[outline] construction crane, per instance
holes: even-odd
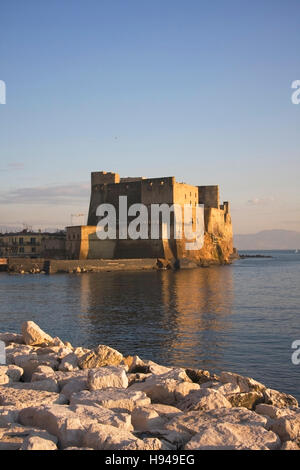
[[[73,223],[73,219],[75,218],[82,217],[84,218],[85,216],[87,214],[83,213],[80,213],[76,214],[71,214],[71,226],[75,225]],[[83,221],[83,223],[79,225],[84,225],[84,219],[83,219],[82,223]]]

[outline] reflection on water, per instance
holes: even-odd
[[[42,275],[27,276],[0,274],[0,331],[19,331],[22,321],[32,319],[51,334],[78,345],[93,347],[99,344],[107,344],[119,350],[124,354],[136,354],[162,364],[206,368],[213,371],[228,370],[251,376],[273,388],[277,388],[300,397],[300,367],[291,363],[291,343],[300,337],[300,256],[293,253],[272,253],[273,259],[249,259],[238,261],[232,266],[177,271],[147,272],[116,272],[46,276]]]
[[[232,269],[227,267],[198,270],[187,270],[174,273],[170,271],[143,273],[105,273],[82,276],[80,283],[80,300],[83,317],[89,326],[86,330],[89,344],[96,344],[100,341],[110,344],[129,354],[145,355],[145,344],[148,356],[168,364],[195,365],[210,352],[207,365],[217,365],[222,348],[222,344],[225,340],[220,333],[230,327],[230,321],[227,317],[231,314],[233,294]]]

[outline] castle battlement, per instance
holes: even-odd
[[[209,261],[214,262],[224,262],[228,261],[233,250],[232,241],[232,227],[229,204],[225,202],[220,206],[219,185],[196,186],[176,181],[175,176],[150,178],[140,177],[127,177],[121,178],[119,173],[100,171],[91,173],[91,195],[87,226],[76,230],[76,244],[74,237],[74,228],[70,227],[70,235],[68,239],[71,257],[82,256],[86,258],[161,258],[175,261],[184,258],[192,259],[198,264]],[[185,240],[170,239],[166,242],[161,236],[159,240],[143,239],[133,240],[129,239],[103,240],[98,239],[96,235],[96,227],[99,221],[97,214],[97,208],[102,204],[110,204],[114,206],[117,215],[119,211],[119,196],[126,196],[128,207],[134,204],[143,204],[148,207],[154,204],[166,204],[170,206],[174,204],[183,206],[189,205],[196,209],[197,204],[204,204],[205,239],[204,246],[199,250],[187,252],[185,248]]]

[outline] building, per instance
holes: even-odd
[[[176,181],[174,177],[148,178],[141,177],[133,178],[121,178],[117,173],[103,172],[92,172],[91,177],[91,197],[87,225],[67,227],[66,253],[68,258],[75,259],[107,259],[156,258],[168,260],[171,264],[179,260],[192,260],[199,264],[204,264],[208,262],[225,263],[229,261],[233,251],[233,237],[229,203],[220,204],[219,195],[219,186],[194,186]],[[98,206],[105,203],[114,205],[117,215],[117,222],[120,210],[119,201],[119,196],[127,196],[128,207],[136,203],[144,204],[149,210],[152,204],[166,204],[170,207],[174,204],[183,206],[187,204],[195,208],[197,204],[204,204],[205,233],[203,246],[200,250],[186,251],[186,239],[164,239],[160,226],[160,235],[158,239],[123,239],[118,236],[114,239],[101,240],[97,237],[96,229],[99,219],[96,213]]]
[[[29,258],[60,257],[65,257],[65,239],[66,237],[64,232],[50,233],[36,232],[25,230],[19,232],[8,233],[0,235],[0,257],[8,258],[11,257]]]

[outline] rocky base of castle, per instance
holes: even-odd
[[[0,339],[6,343],[6,365],[0,365],[0,450],[68,450],[72,449],[111,450],[204,450],[208,449],[263,450],[300,450],[300,411],[295,397],[270,389],[253,379],[229,372],[222,372],[219,377],[203,370],[164,367],[149,360],[143,360],[136,356],[125,357],[119,352],[107,346],[101,345],[92,350],[73,346],[45,333],[34,323],[29,321],[22,325],[22,334],[0,333]]]

